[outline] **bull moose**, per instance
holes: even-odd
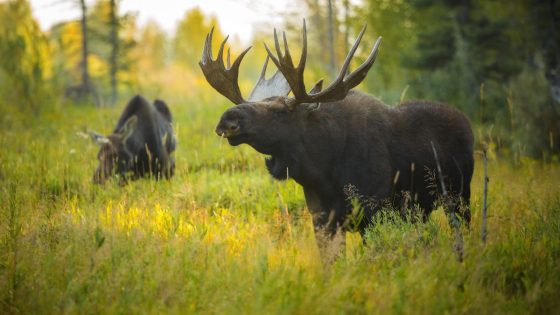
[[[172,115],[166,103],[156,99],[152,105],[143,96],[137,95],[132,98],[124,109],[112,134],[104,136],[94,132],[90,132],[91,137],[100,147],[98,155],[99,164],[93,175],[93,182],[101,184],[113,175],[117,175],[120,179],[121,184],[126,183],[127,179],[136,179],[151,174],[157,179],[162,177],[171,178],[174,173],[175,161],[172,155],[176,146],[176,140],[172,125]]]
[[[376,58],[381,40],[379,36],[368,58],[355,70],[349,73],[349,65],[366,29],[364,26],[348,54],[336,79],[323,90],[321,79],[308,93],[303,80],[307,54],[306,24],[304,20],[302,51],[298,66],[294,67],[284,32],[282,49],[275,29],[274,34],[276,56],[265,43],[268,54],[259,79],[248,100],[242,97],[237,80],[240,63],[249,49],[243,51],[231,65],[228,50],[226,67],[223,60],[223,51],[227,38],[222,42],[215,60],[212,55],[212,30],[207,36],[199,64],[209,84],[236,105],[224,112],[215,130],[218,135],[226,138],[231,146],[247,144],[266,156],[266,167],[271,175],[278,180],[293,179],[303,187],[307,207],[312,214],[315,231],[324,231],[332,237],[339,228],[346,228],[352,205],[348,191],[352,190],[354,196],[361,196],[363,218],[356,228],[363,233],[376,211],[388,205],[395,209],[406,207],[419,209],[422,219],[426,220],[437,198],[434,189],[442,189],[442,183],[457,201],[454,205],[465,221],[469,221],[470,183],[473,171],[473,134],[468,119],[460,112],[450,106],[429,101],[409,101],[394,107],[387,106],[374,97],[351,89],[364,80]],[[269,79],[264,78],[269,57],[279,70]],[[442,171],[442,181],[431,181],[439,163]]]

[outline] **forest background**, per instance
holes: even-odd
[[[453,104],[466,113],[476,125],[484,127],[484,136],[495,136],[498,148],[522,155],[551,157],[558,154],[560,139],[560,56],[559,5],[557,1],[518,0],[509,2],[468,0],[464,1],[422,0],[394,1],[374,0],[358,2],[295,0],[292,12],[271,12],[283,17],[281,25],[257,25],[250,55],[244,62],[240,79],[243,90],[249,91],[258,76],[265,54],[262,43],[271,42],[273,26],[286,31],[294,46],[300,43],[302,18],[307,18],[309,26],[310,61],[305,79],[311,81],[321,76],[331,81],[360,27],[367,23],[368,31],[355,62],[359,63],[378,34],[384,37],[381,54],[373,70],[360,88],[375,95],[392,106],[404,99],[424,98]],[[38,113],[50,104],[61,104],[66,100],[100,106],[114,106],[122,103],[135,92],[170,100],[172,104],[194,95],[208,94],[209,87],[202,78],[198,65],[205,36],[212,26],[216,28],[215,42],[221,41],[229,30],[222,30],[216,16],[207,16],[198,8],[186,12],[173,34],[168,34],[153,20],[139,28],[135,13],[119,13],[119,1],[73,1],[83,14],[83,19],[58,23],[45,33],[40,30],[27,1],[10,1],[1,4],[2,24],[0,40],[1,53],[0,95],[14,107]],[[234,38],[230,42],[234,56],[246,47]]]

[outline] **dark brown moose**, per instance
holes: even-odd
[[[237,105],[224,112],[216,128],[216,133],[226,138],[232,147],[246,143],[259,152],[268,156],[265,160],[266,167],[273,177],[280,180],[291,178],[303,186],[307,206],[312,213],[315,231],[324,231],[331,236],[340,228],[349,228],[349,216],[352,212],[352,197],[358,197],[362,207],[362,220],[355,226],[361,233],[371,223],[374,213],[386,205],[401,211],[417,208],[423,220],[427,219],[442,188],[437,173],[436,151],[447,191],[456,201],[454,208],[461,211],[464,221],[469,221],[470,183],[473,171],[473,136],[469,121],[462,113],[449,106],[428,101],[410,101],[395,107],[389,107],[370,95],[350,90],[364,79],[375,60],[382,38],[378,39],[367,59],[356,70],[349,72],[349,65],[365,31],[365,25],[348,54],[336,79],[323,90],[321,80],[307,93],[304,81],[304,72],[307,55],[306,27],[304,20],[302,51],[298,66],[294,67],[284,33],[284,49],[281,49],[275,29],[274,34],[276,55],[265,45],[268,55],[259,80],[248,100],[243,99],[237,81],[239,67],[247,49],[230,66],[228,50],[227,68],[223,62],[224,39],[215,61],[212,56],[212,31],[207,37],[200,65],[207,80],[216,90]],[[269,81],[264,78],[269,57],[279,70]],[[294,96],[288,96],[290,90]]]
[[[117,125],[112,134],[105,136],[90,131],[91,136],[100,147],[98,155],[99,165],[95,171],[93,177],[93,182],[101,184],[114,175],[120,178],[120,183],[124,184],[129,179],[136,179],[151,174],[157,179],[163,176],[169,178],[173,176],[175,164],[173,153],[176,145],[176,141],[172,125],[172,116],[168,107],[162,100],[156,100],[151,104],[141,96],[137,95],[130,100],[119,119]]]

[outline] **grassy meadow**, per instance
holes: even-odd
[[[5,106],[0,107],[0,313],[29,314],[93,313],[268,314],[551,314],[560,312],[560,165],[529,159],[492,155],[489,164],[489,197],[488,242],[483,244],[480,237],[483,190],[482,162],[478,155],[472,186],[473,223],[470,230],[464,230],[465,259],[459,264],[453,251],[453,234],[441,209],[434,212],[426,224],[382,219],[368,230],[364,244],[357,234],[347,233],[347,251],[332,264],[324,265],[320,259],[301,187],[292,181],[274,182],[265,169],[262,156],[247,146],[233,148],[212,132],[222,111],[229,106],[225,101],[193,96],[170,104],[178,137],[176,176],[170,181],[140,180],[120,188],[115,180],[104,186],[93,186],[91,179],[96,163],[97,146],[76,134],[87,129],[110,133],[124,105],[104,109],[57,104],[36,117]]]

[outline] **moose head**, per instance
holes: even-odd
[[[97,157],[99,164],[94,173],[93,178],[93,182],[99,184],[103,184],[107,179],[116,174],[123,174],[128,170],[129,166],[133,159],[133,155],[127,147],[126,142],[133,134],[136,128],[138,119],[137,116],[133,115],[127,120],[121,129],[107,136],[105,136],[95,132],[90,132],[90,136],[95,143],[99,145],[100,149],[97,155]]]
[[[247,101],[243,98],[238,85],[238,74],[241,61],[250,48],[242,52],[234,62],[230,65],[230,51],[227,52],[227,68],[223,62],[223,50],[228,37],[222,42],[215,60],[212,55],[212,41],[213,29],[207,36],[201,60],[199,64],[208,82],[221,94],[237,105],[224,112],[215,130],[218,135],[226,138],[231,145],[248,144],[261,153],[273,156],[294,145],[310,125],[321,124],[310,113],[318,109],[323,102],[334,102],[344,99],[351,89],[362,82],[375,60],[382,38],[378,38],[371,52],[362,65],[348,75],[350,63],[358,47],[366,28],[364,26],[347,56],[337,77],[326,89],[322,90],[323,80],[318,81],[307,93],[304,81],[304,74],[307,58],[307,35],[305,19],[303,25],[303,46],[298,66],[294,66],[285,35],[283,32],[284,52],[282,52],[276,31],[274,33],[276,55],[264,44],[268,54],[259,79]],[[279,70],[269,79],[264,79],[269,59],[271,59]],[[290,90],[294,96],[287,96]]]

